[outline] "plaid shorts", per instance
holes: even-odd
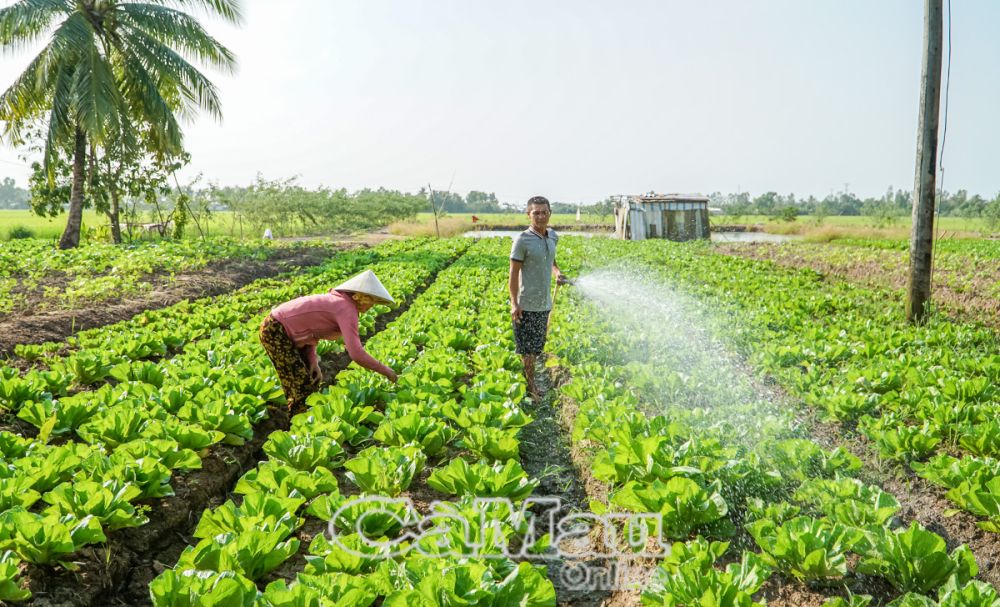
[[[512,323],[516,347],[516,353],[522,355],[538,355],[543,352],[546,340],[549,311],[522,311],[521,321]]]

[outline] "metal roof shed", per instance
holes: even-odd
[[[705,196],[673,194],[661,195],[652,193],[644,195],[620,195],[615,197],[615,236],[620,239],[640,240],[658,238],[679,241],[698,239],[706,239],[710,238],[708,200]]]

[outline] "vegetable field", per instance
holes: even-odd
[[[528,400],[519,356],[514,355],[507,291],[509,239],[411,239],[325,254],[324,262],[215,296],[142,311],[121,322],[75,332],[62,342],[18,345],[0,368],[0,597],[3,604],[74,607],[108,605],[295,607],[346,606],[652,606],[998,607],[1000,573],[1000,339],[982,309],[945,308],[922,327],[905,325],[893,285],[832,270],[843,256],[873,264],[895,259],[893,246],[825,246],[825,258],[809,244],[780,249],[565,237],[559,243],[559,266],[575,280],[557,291],[541,373],[545,398]],[[400,374],[396,385],[353,364],[336,342],[320,342],[325,387],[307,400],[308,410],[289,417],[276,375],[256,336],[269,308],[296,296],[323,291],[364,269],[373,269],[399,304],[375,307],[359,319],[365,348]],[[960,286],[972,268],[992,268],[1000,254],[988,245],[962,245],[946,250],[940,267]],[[165,268],[263,252],[230,244],[216,250],[182,242],[156,258]],[[30,242],[0,248],[5,275],[23,277],[37,271]],[[105,275],[84,248],[52,263],[88,285]],[[128,267],[148,262],[126,255]]]

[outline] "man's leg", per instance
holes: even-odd
[[[522,360],[524,368],[524,373],[526,380],[528,392],[532,397],[536,397],[539,395],[534,376],[535,372],[534,365],[535,365],[536,355],[532,354],[526,354],[522,356]]]

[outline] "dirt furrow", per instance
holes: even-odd
[[[321,264],[334,253],[354,246],[332,245],[324,248],[296,249],[278,249],[272,257],[263,261],[225,260],[213,263],[201,270],[175,274],[172,280],[150,278],[155,285],[153,291],[121,300],[97,302],[70,309],[43,309],[44,298],[40,295],[29,300],[22,310],[0,317],[0,358],[12,357],[15,345],[63,341],[77,332],[126,320],[144,311],[167,307],[186,299],[190,300],[229,293],[259,279],[272,277],[296,267],[307,267]]]

